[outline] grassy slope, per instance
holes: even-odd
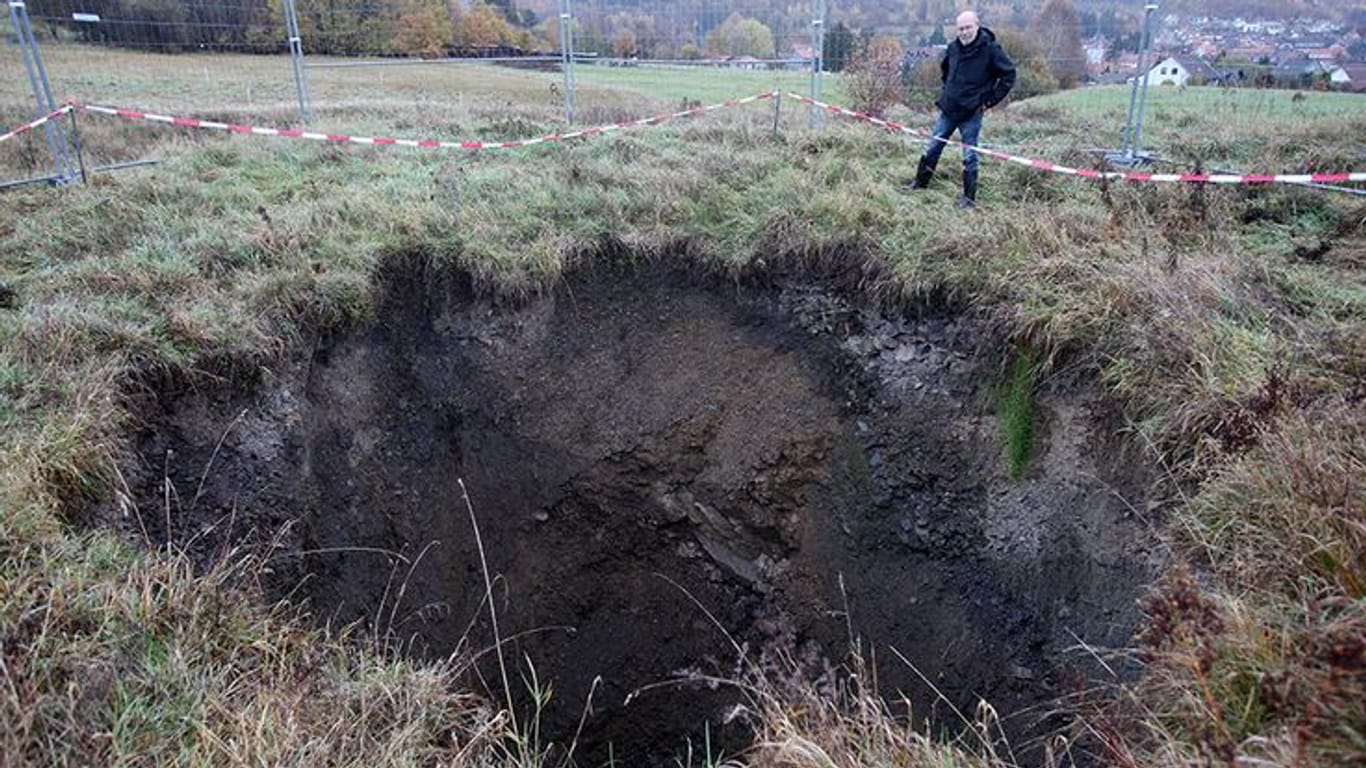
[[[0,538],[0,752],[34,761],[107,762],[140,752],[151,762],[418,762],[457,754],[450,733],[491,761],[535,763],[496,734],[502,722],[442,687],[455,669],[412,669],[369,646],[318,640],[287,613],[253,607],[249,563],[230,559],[210,577],[193,580],[177,557],[137,552],[101,533],[79,533],[62,522],[73,502],[117,492],[118,392],[130,370],[192,368],[205,359],[271,360],[310,327],[355,325],[369,317],[371,273],[388,257],[416,252],[467,267],[499,290],[534,291],[561,271],[566,255],[616,240],[667,256],[684,251],[727,265],[858,255],[889,267],[870,289],[887,296],[945,297],[990,316],[1047,365],[1079,365],[1096,372],[1126,405],[1135,439],[1172,470],[1172,537],[1213,580],[1206,589],[1177,571],[1144,606],[1153,621],[1138,647],[1151,672],[1126,700],[1131,708],[1095,722],[1119,763],[1176,764],[1237,754],[1329,764],[1362,743],[1361,667],[1366,538],[1361,380],[1366,377],[1366,206],[1306,189],[1099,188],[993,162],[985,166],[982,210],[960,215],[947,188],[910,198],[893,188],[909,170],[914,149],[858,126],[805,135],[804,113],[789,104],[783,137],[771,136],[768,111],[730,112],[679,126],[567,146],[474,155],[336,148],[85,121],[90,153],[112,158],[153,150],[165,163],[74,189],[10,192],[0,231],[0,282],[15,293],[0,314],[0,497],[5,509]],[[1366,103],[1357,98],[1189,91],[1154,99],[1183,130],[1148,132],[1161,154],[1261,171],[1366,167]],[[352,70],[318,86],[327,129],[510,139],[554,129],[558,105],[534,79],[520,91],[486,76],[432,86],[414,75],[386,72],[386,96],[367,100]],[[986,139],[1074,163],[1112,131],[1128,94],[1101,90],[1018,104],[992,117]],[[270,59],[231,60],[212,77],[164,59],[117,54],[119,69],[166,68],[147,93],[118,80],[119,100],[173,110],[185,101],[223,115],[260,118],[232,98]],[[768,731],[792,759],[819,746],[851,765],[898,741],[873,727],[868,702],[852,695],[854,732],[839,731],[821,706],[769,707]],[[629,91],[606,91],[622,110],[648,112],[680,96],[641,105]],[[8,148],[0,163],[23,164],[23,152]],[[1237,118],[1268,104],[1266,119]],[[289,122],[287,106],[265,118]]]

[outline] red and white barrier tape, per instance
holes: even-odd
[[[1194,173],[1164,174],[1137,172],[1101,171],[1068,167],[1050,162],[1010,154],[977,146],[976,151],[980,154],[1049,172],[1095,179],[1169,183],[1257,184],[1270,183],[1291,183],[1295,184],[1318,183],[1366,182],[1366,172],[1319,173],[1307,174],[1200,174]],[[933,138],[948,145],[965,146],[962,142],[933,136],[930,132],[915,129],[850,109],[822,102],[794,93],[788,94],[802,103],[810,104],[833,113],[846,116],[891,130],[923,138]]]
[[[497,142],[471,141],[452,141],[385,138],[323,133],[294,129],[281,129],[242,125],[166,115],[107,106],[78,105],[81,110],[136,120],[144,120],[178,126],[228,131],[233,133],[379,146],[397,146],[426,149],[486,150],[518,148],[578,138],[587,138],[642,126],[662,124],[671,120],[699,115],[717,110],[775,98],[779,93],[774,91],[681,111],[565,133],[527,139]]]
[[[26,124],[17,127],[7,132],[0,135],[0,144],[4,142],[26,132],[34,129],[54,119],[56,119],[71,111],[74,107],[68,104],[46,115]]]

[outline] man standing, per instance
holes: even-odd
[[[957,17],[957,37],[948,46],[940,65],[943,87],[936,105],[940,110],[933,134],[919,163],[916,175],[909,186],[913,190],[928,186],[945,145],[943,141],[958,131],[964,144],[963,195],[959,202],[960,207],[973,207],[976,198],[979,160],[978,154],[974,149],[978,142],[984,112],[1003,100],[1015,84],[1016,67],[989,29],[981,27],[978,14],[966,10]]]

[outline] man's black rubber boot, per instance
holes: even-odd
[[[919,162],[915,178],[907,185],[909,189],[923,189],[928,187],[934,173],[935,167],[933,163],[928,162],[926,158],[922,157]]]
[[[965,170],[963,174],[963,196],[959,199],[958,207],[963,208],[974,208],[977,193],[978,179],[978,173],[976,170],[970,171]]]

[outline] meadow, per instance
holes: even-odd
[[[1098,382],[1118,408],[1122,437],[1162,470],[1164,504],[1149,514],[1171,548],[1174,564],[1143,601],[1145,630],[1115,656],[1140,661],[1146,674],[1100,694],[1081,737],[1105,764],[1136,766],[1229,764],[1338,765],[1359,758],[1366,740],[1366,391],[1366,204],[1360,196],[1296,187],[1105,186],[985,160],[979,208],[957,211],[952,149],[934,189],[913,197],[898,191],[919,150],[905,139],[836,120],[813,132],[805,109],[785,101],[776,133],[771,105],[735,110],[607,138],[480,154],[318,145],[83,118],[81,141],[92,162],[155,157],[159,165],[94,176],[88,185],[6,191],[0,241],[0,749],[14,765],[144,764],[545,765],[550,758],[490,703],[455,686],[464,660],[417,665],[384,639],[318,631],[292,607],[263,605],[253,584],[265,565],[245,553],[199,574],[184,555],[82,524],[83,510],[121,497],[119,462],[127,447],[126,391],[155,376],[216,376],[270,368],[317,331],[356,328],[374,319],[374,274],[393,259],[415,255],[468,270],[485,290],[520,296],[546,289],[572,259],[624,248],[643,257],[696,259],[738,270],[758,260],[814,265],[845,258],[885,267],[886,279],[862,288],[879,302],[943,305],[987,320],[1005,346],[1028,354],[1036,387],[1070,376]],[[1366,99],[1353,95],[1196,89],[1153,93],[1147,144],[1167,162],[1267,173],[1366,169]],[[562,130],[556,74],[435,64],[379,70],[316,70],[319,128],[417,137],[509,139]],[[283,58],[145,55],[59,47],[46,57],[58,96],[275,125],[293,124],[292,88]],[[752,766],[1008,765],[1007,757],[918,735],[857,686],[835,697],[816,691],[763,696]],[[1094,164],[1093,148],[1117,144],[1128,90],[1096,88],[1018,102],[989,116],[984,141],[1067,164]],[[685,100],[740,96],[771,87],[763,74],[584,70],[584,121],[648,114]],[[22,82],[8,59],[0,76],[0,124],[13,125],[29,112]],[[9,178],[41,167],[41,147],[32,136],[0,149],[0,167]],[[929,122],[923,112],[896,113],[915,126]]]
[[[84,46],[58,45],[43,49],[55,98],[159,110],[227,111],[263,114],[289,110],[297,104],[287,56],[188,53],[158,56]],[[320,109],[348,111],[367,105],[419,106],[423,104],[512,106],[520,110],[546,110],[547,118],[562,114],[562,75],[555,63],[545,72],[469,61],[425,62],[410,60],[379,61],[380,66],[355,66],[363,61],[325,56],[308,58],[311,96]],[[688,101],[709,104],[735,97],[776,90],[808,91],[811,74],[797,71],[756,71],[687,66],[651,67],[582,64],[577,67],[580,105],[591,118],[595,112],[614,109],[657,110]],[[0,59],[0,71],[5,73],[0,99],[24,104],[28,86],[17,56]],[[839,98],[839,75],[826,74],[825,94]]]

